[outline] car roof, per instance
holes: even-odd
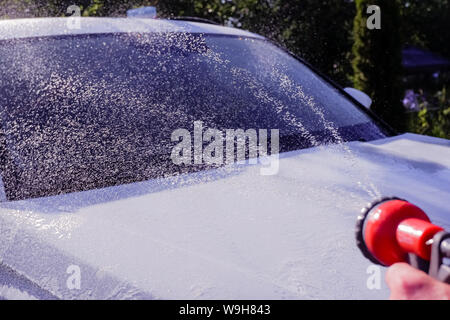
[[[264,37],[244,30],[204,23],[178,20],[153,19],[149,18],[114,18],[92,17],[83,17],[73,18],[61,17],[59,18],[40,18],[22,19],[0,20],[0,40],[35,37],[83,34],[110,33],[120,33],[137,32],[141,33],[164,32],[180,32],[228,35],[264,39]]]

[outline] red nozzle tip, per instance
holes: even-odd
[[[402,221],[397,228],[396,233],[396,238],[399,245],[404,251],[414,253],[423,259],[430,260],[431,250],[431,245],[427,244],[428,240],[433,238],[435,234],[444,230],[441,227],[434,225],[429,222],[419,219],[414,218],[410,218]]]

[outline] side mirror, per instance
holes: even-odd
[[[357,89],[348,87],[343,89],[346,92],[368,109],[370,109],[371,103],[372,105],[372,100],[368,95],[361,91]]]

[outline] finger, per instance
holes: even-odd
[[[386,281],[391,291],[390,299],[427,299],[429,294],[429,286],[432,285],[433,279],[431,278],[424,272],[414,268],[405,263],[396,263],[389,268],[386,274]]]

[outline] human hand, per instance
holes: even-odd
[[[391,291],[390,299],[397,300],[450,300],[450,285],[439,281],[431,277],[424,272],[413,267],[406,263],[396,263],[389,267],[386,276],[386,281]]]

